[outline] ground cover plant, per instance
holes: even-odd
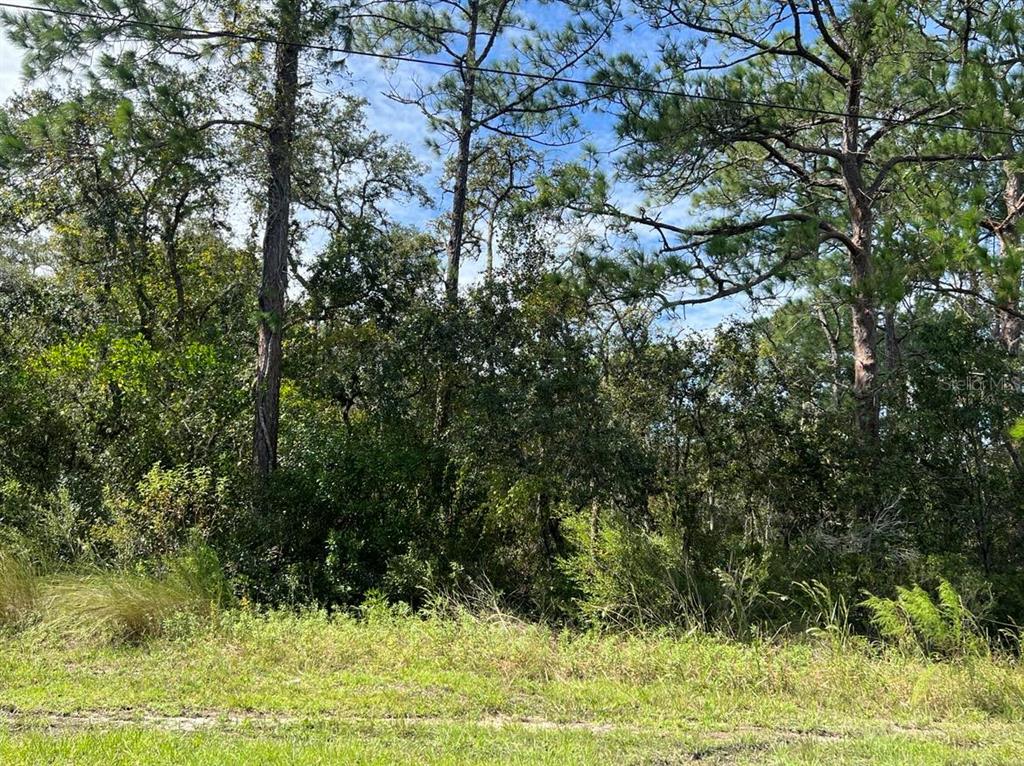
[[[572,632],[492,615],[425,617],[377,604],[359,616],[316,612],[259,614],[245,609],[169,625],[166,633],[143,644],[66,638],[40,626],[6,637],[0,646],[4,732],[0,750],[7,762],[144,763],[241,763],[253,759],[285,763],[460,763],[547,762],[685,763],[699,758],[714,763],[1015,763],[1024,753],[1024,671],[1008,658],[980,656],[949,662],[865,645],[840,650],[827,641],[742,643],[715,636]]]

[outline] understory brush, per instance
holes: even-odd
[[[656,636],[706,635],[711,639],[768,647],[802,643],[840,653],[875,653],[957,662],[998,655],[1013,658],[1016,654],[993,648],[980,616],[971,611],[953,585],[941,579],[934,596],[920,585],[896,588],[894,597],[872,596],[852,605],[844,593],[819,581],[791,582],[785,593],[767,590],[762,571],[749,565],[718,570],[718,591],[699,586],[685,559],[676,560],[673,567],[662,568],[659,545],[672,550],[666,539],[630,540],[607,528],[587,559],[572,562],[590,582],[577,604],[586,622],[534,621],[507,605],[501,592],[485,579],[469,587],[436,592],[424,599],[425,606],[418,610],[379,591],[370,591],[361,606],[335,613],[373,626],[414,620],[426,624],[497,624],[516,631],[531,625],[578,634]],[[239,614],[258,615],[262,610],[243,599],[241,611],[215,552],[195,542],[176,554],[128,569],[99,569],[42,573],[27,557],[0,551],[0,626],[10,632],[29,627],[62,639],[134,643],[183,632],[203,632],[211,625]],[[1020,647],[1000,634],[1002,646]]]
[[[66,637],[135,642],[163,634],[170,619],[180,615],[210,617],[230,604],[231,592],[214,551],[201,546],[194,546],[179,555],[157,563],[149,569],[75,572],[42,575],[26,561],[8,553],[0,553],[0,624],[10,629],[33,623],[44,632]]]

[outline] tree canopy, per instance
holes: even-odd
[[[53,565],[146,566],[199,538],[219,551],[235,588],[262,603],[358,604],[371,592],[421,605],[432,593],[490,588],[521,612],[570,623],[799,625],[801,604],[757,595],[807,593],[794,583],[820,582],[851,601],[913,583],[952,582],[978,612],[1001,624],[1024,620],[1024,504],[1022,327],[1024,181],[1021,16],[1019,2],[865,0],[387,1],[329,5],[309,0],[241,4],[60,0],[46,9],[5,11],[4,30],[24,52],[25,83],[0,109],[0,544]],[[403,145],[394,113],[424,127],[423,141]],[[348,64],[354,56],[378,78],[368,87]],[[384,82],[390,106],[385,120],[373,93]]]

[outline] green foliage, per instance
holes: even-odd
[[[391,602],[383,592],[376,590],[369,590],[357,610],[360,616],[371,624],[387,623],[407,619],[412,615],[409,605],[404,602]]]
[[[50,566],[91,558],[92,546],[89,533],[90,517],[73,497],[70,485],[62,483],[53,491],[42,493],[15,480],[9,480],[0,484],[0,536],[4,549],[17,551]]]
[[[940,580],[936,595],[930,594],[919,585],[909,588],[897,587],[894,599],[871,595],[860,603],[869,611],[871,621],[882,639],[904,649],[919,651],[928,656],[958,657],[983,653],[987,650],[987,638],[981,628],[977,617],[966,608],[960,596],[948,581]]]
[[[756,608],[764,596],[764,584],[767,574],[767,562],[745,558],[737,564],[730,561],[728,566],[717,568],[714,571],[720,585],[723,610],[716,623],[730,635],[736,638],[748,638],[751,634]]]
[[[115,559],[123,564],[145,559],[173,554],[190,540],[209,540],[225,529],[238,506],[233,500],[226,479],[214,479],[210,468],[179,466],[168,470],[156,465],[147,472],[130,495],[116,495],[109,488],[104,499],[104,509],[107,520],[94,526],[91,534],[97,544],[109,546]]]
[[[598,521],[595,508],[594,515],[581,514],[569,520],[567,533],[576,551],[562,562],[563,570],[581,593],[577,603],[582,616],[594,625],[614,625],[627,628],[640,628],[662,625],[676,625],[687,629],[708,627],[705,598],[697,581],[681,535],[677,532],[649,533],[634,529],[621,518],[604,516]]]
[[[380,48],[450,54],[456,67],[411,95],[440,137],[468,132],[470,168],[445,161],[440,186],[467,175],[462,263],[481,266],[482,278],[446,298],[441,272],[453,220],[399,226],[394,210],[428,198],[416,153],[369,129],[357,96],[302,88],[293,149],[288,314],[270,312],[283,340],[279,465],[267,482],[251,482],[253,337],[268,313],[257,305],[259,241],[239,219],[264,220],[271,49],[241,38],[210,46],[139,24],[133,45],[116,44],[125,28],[83,18],[78,28],[32,12],[3,21],[36,73],[89,58],[88,77],[19,92],[0,111],[0,538],[12,624],[38,612],[50,593],[56,611],[125,637],[152,635],[178,608],[202,621],[218,566],[186,553],[194,542],[216,546],[234,587],[259,604],[362,610],[368,616],[466,603],[570,625],[704,629],[743,639],[793,629],[846,647],[875,620],[884,639],[945,656],[973,652],[981,640],[972,611],[1009,625],[1024,621],[1024,528],[1021,523],[1024,358],[1010,347],[1022,299],[1018,161],[916,162],[920,155],[998,158],[1024,112],[1019,79],[994,62],[1019,60],[1018,21],[1003,8],[968,22],[936,4],[872,2],[837,5],[843,24],[800,12],[806,35],[797,42],[786,3],[646,0],[634,10],[658,19],[659,62],[601,53],[613,5],[581,1],[528,25],[517,3],[464,5],[465,17],[432,3],[380,3],[366,28],[337,8],[303,7],[302,35],[374,34]],[[597,102],[613,84],[641,85],[602,105],[617,112],[620,166],[610,168],[603,147],[544,152],[589,123],[568,105]],[[862,301],[877,325],[877,375],[866,398],[850,388],[853,340],[850,306]],[[133,19],[222,25],[215,5],[109,3],[106,10]],[[540,73],[592,66],[592,90],[514,78],[461,65],[478,55]],[[813,120],[801,109],[844,110],[854,82],[864,103],[921,119],[878,121]],[[718,308],[687,306],[721,293],[752,314],[711,327]],[[237,6],[234,19],[251,31],[278,23],[255,6]],[[881,416],[877,439],[853,423],[868,397]],[[812,28],[834,22],[848,35],[849,59]],[[472,14],[496,43],[470,53]],[[899,583],[949,581],[953,591],[894,590]],[[851,257],[868,253],[871,267],[855,277]],[[897,594],[851,608],[861,592]],[[17,562],[57,574],[50,585]],[[971,131],[938,128],[953,116]],[[854,218],[875,228],[852,237]]]
[[[853,633],[850,607],[843,593],[835,594],[829,586],[818,580],[793,583],[794,591],[791,596],[776,594],[783,600],[797,602],[801,608],[800,621],[808,635],[824,637],[836,647],[842,649],[847,648]]]

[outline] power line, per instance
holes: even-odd
[[[81,11],[77,11],[0,1],[0,7],[70,18],[78,18],[194,35],[201,39],[222,38],[258,44],[290,45],[303,49],[456,70],[471,70],[478,73],[603,89],[612,92],[633,93],[674,97],[682,99],[779,110],[826,117],[848,118],[852,116],[849,112],[698,93],[622,83],[613,83],[532,72],[526,72],[398,54],[364,51],[321,44],[292,42],[273,37],[226,30],[211,30]],[[859,118],[866,121],[960,131],[1015,138],[1024,136],[1024,131],[968,126],[957,124],[932,122],[925,119],[902,119],[898,117],[870,114],[858,114]]]

